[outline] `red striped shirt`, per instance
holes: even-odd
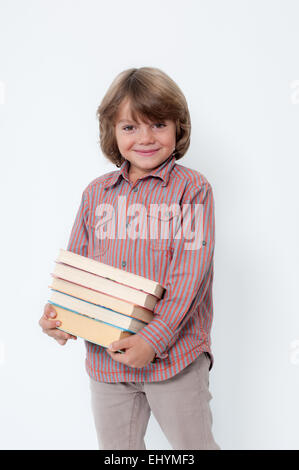
[[[105,348],[86,341],[86,371],[94,380],[108,382],[132,381],[137,382],[148,382],[165,380],[175,375],[196,359],[204,351],[210,354],[212,368],[214,360],[211,348],[211,330],[213,315],[213,301],[212,296],[215,232],[213,188],[202,173],[176,163],[175,157],[171,155],[166,161],[145,176],[132,183],[128,175],[128,160],[124,161],[119,170],[107,173],[93,180],[84,190],[68,243],[67,249],[81,255],[89,257],[158,282],[166,288],[163,298],[158,301],[154,309],[154,319],[137,333],[155,349],[158,360],[142,368],[134,368],[113,360],[107,353]],[[197,204],[202,208],[200,219],[202,224],[201,245],[199,249],[185,249],[189,235],[185,237],[181,230],[179,239],[176,223],[179,219],[175,209]],[[150,238],[133,238],[132,234],[136,229],[135,213],[140,209],[138,222],[143,228],[147,225],[142,222],[147,217],[148,226],[160,219],[161,235],[157,239],[150,233]],[[114,219],[126,226],[127,234],[122,238],[115,236],[100,239],[97,231],[105,225],[111,236],[113,227],[111,214],[115,215]],[[163,221],[169,218],[169,236],[162,235],[165,228]],[[155,214],[151,207],[157,204],[166,210]],[[198,213],[192,211],[192,222],[199,225]],[[106,213],[99,211],[98,207],[105,208]],[[100,214],[108,217],[99,218]]]

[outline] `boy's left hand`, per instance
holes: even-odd
[[[141,337],[136,334],[118,341],[113,342],[110,346],[106,349],[109,355],[116,361],[135,368],[141,368],[147,365],[152,361],[155,356],[155,352],[154,348]],[[127,349],[123,354],[121,353],[114,352],[121,349]]]

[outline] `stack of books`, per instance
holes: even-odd
[[[153,319],[153,310],[158,300],[164,296],[165,288],[157,282],[92,259],[61,249],[56,260],[50,288],[51,294],[48,302],[52,304],[57,314],[56,320],[61,321],[60,330],[85,339],[100,346],[107,347],[113,342],[136,333]]]

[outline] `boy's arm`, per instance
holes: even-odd
[[[84,190],[81,199],[80,205],[76,215],[67,246],[67,250],[71,251],[77,254],[88,257],[88,216],[89,212],[88,197],[86,190]]]
[[[174,241],[174,251],[173,256],[166,279],[166,291],[163,298],[158,301],[154,309],[154,319],[137,333],[155,349],[157,357],[164,358],[168,356],[166,352],[176,340],[181,330],[203,298],[209,283],[210,276],[213,275],[213,261],[215,238],[214,203],[212,188],[208,182],[197,188],[192,188],[184,198],[183,204],[201,204],[201,210],[195,212],[195,228],[192,224],[192,230],[199,230],[199,249],[185,249],[185,243],[189,243],[190,234],[184,238],[183,229],[183,224],[181,224],[181,238]]]

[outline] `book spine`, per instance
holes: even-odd
[[[109,323],[87,315],[82,314],[69,308],[63,306],[52,301],[53,300],[48,300],[49,303],[53,305],[64,309],[70,311],[75,314],[83,316],[95,321],[106,324],[113,327],[123,331],[127,331],[135,334],[135,331],[121,327],[118,326],[112,323]],[[143,323],[142,321],[141,323]]]
[[[51,288],[51,291],[57,292],[59,293],[80,301],[81,302],[86,302],[86,303],[96,307],[103,308],[115,314],[120,315],[127,318],[133,319],[143,324],[147,324],[145,322],[139,319],[132,316],[133,315],[128,315],[121,312],[116,311],[108,307],[103,306],[74,296],[70,294],[56,290],[56,289]],[[62,307],[65,308],[67,307]],[[75,312],[78,313],[80,312]]]

